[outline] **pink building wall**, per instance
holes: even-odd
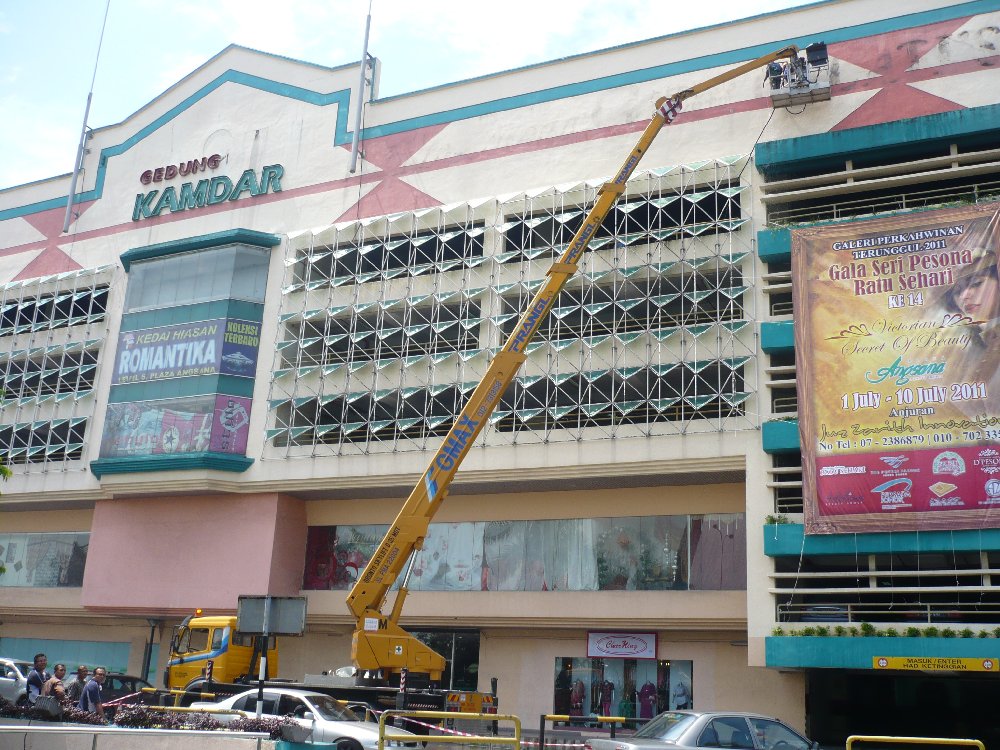
[[[189,614],[196,608],[235,611],[239,594],[292,596],[300,593],[304,562],[307,524],[304,501],[276,494],[158,497],[98,502],[95,508],[81,603],[88,610],[132,611],[138,614]]]

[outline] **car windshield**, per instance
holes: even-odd
[[[309,702],[313,704],[319,717],[327,720],[342,721],[361,721],[358,716],[351,711],[347,706],[332,698],[324,695],[325,696],[309,696]]]
[[[655,717],[638,730],[633,736],[637,738],[669,740],[678,738],[683,731],[697,718],[690,714],[675,712],[665,712]]]

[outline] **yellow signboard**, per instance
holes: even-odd
[[[939,671],[996,672],[1000,671],[1000,660],[986,657],[980,658],[919,657],[873,657],[872,669]]]

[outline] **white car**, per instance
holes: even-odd
[[[322,693],[288,688],[266,688],[263,693],[262,717],[275,718],[290,716],[303,727],[312,730],[312,741],[336,744],[338,750],[376,750],[378,745],[379,727],[377,722],[364,721],[351,711],[346,704]],[[237,711],[246,716],[256,716],[258,693],[257,688],[216,702],[196,702],[191,705],[191,709]],[[239,714],[220,713],[212,716],[223,723],[231,723]],[[415,738],[413,742],[386,742],[386,747],[417,747],[417,742]],[[403,730],[388,726],[386,732],[394,734],[412,734]]]
[[[4,658],[0,658],[0,697],[14,704],[27,704],[27,675],[33,667],[32,663],[20,660]]]

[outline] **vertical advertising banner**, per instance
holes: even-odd
[[[806,533],[975,528],[994,527],[1000,519],[990,511],[1000,505],[1000,285],[997,262],[1000,248],[1000,205],[984,205],[917,213],[889,219],[794,230],[792,244],[792,266]]]

